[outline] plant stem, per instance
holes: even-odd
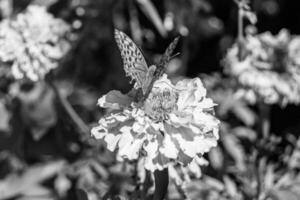
[[[142,190],[141,197],[142,199],[146,199],[148,191],[151,186],[152,183],[151,178],[151,172],[147,170],[146,171],[146,175],[145,180],[143,184],[143,188]]]
[[[269,136],[270,132],[270,106],[264,103],[259,103],[259,108],[260,122],[260,131],[259,129],[262,138],[265,139]]]
[[[154,171],[155,185],[155,189],[154,196],[153,200],[163,200],[166,194],[168,189],[169,177],[168,172],[168,168],[166,168],[160,171],[161,170],[158,170]]]
[[[76,112],[67,100],[66,98],[61,95],[55,84],[50,81],[48,81],[49,84],[53,90],[59,102],[71,119],[77,126],[82,133],[88,133],[90,129],[89,128]]]
[[[238,53],[238,57],[239,61],[242,61],[242,43],[244,38],[243,37],[243,11],[244,13],[243,8],[243,6],[241,1],[239,1],[238,4],[238,46],[239,50]]]
[[[261,186],[262,188],[261,181],[260,165],[260,161],[258,156],[256,159],[255,166],[255,174],[257,183],[256,190],[256,199],[259,200],[259,198],[261,194]]]
[[[262,101],[258,103],[259,115],[260,120],[258,126],[258,134],[259,144],[258,148],[263,150],[270,134],[270,115],[271,109],[270,105],[266,104]],[[262,194],[263,190],[262,185],[263,168],[264,168],[262,163],[263,161],[261,157],[259,153],[256,158],[256,164],[255,162],[256,168],[257,190],[257,194],[256,199],[261,199]]]

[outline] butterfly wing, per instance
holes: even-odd
[[[120,50],[126,76],[132,77],[130,78],[135,81],[135,85],[133,86],[137,89],[140,88],[142,89],[144,94],[145,94],[147,86],[148,81],[144,81],[149,79],[149,72],[146,61],[145,60],[140,50],[139,49],[131,39],[124,33],[116,29],[115,30],[115,38],[117,45],[119,49]]]
[[[158,64],[159,67],[165,67],[166,64],[171,60],[172,56],[173,53],[178,43],[179,39],[179,37],[176,37],[169,45],[165,51]]]

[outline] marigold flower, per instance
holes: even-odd
[[[30,5],[24,13],[19,13],[16,17],[3,20],[0,24],[0,61],[10,63],[12,63],[11,74],[17,79],[27,78],[33,81],[37,81],[44,78],[47,73],[58,66],[58,60],[64,56],[70,48],[70,43],[66,36],[70,31],[70,27],[67,23],[60,19],[55,18],[51,14],[47,12],[45,7],[33,5]]]
[[[278,35],[274,36],[268,32],[257,35],[247,35],[243,44],[240,45],[236,44],[229,50],[225,58],[225,71],[234,77],[242,87],[238,90],[237,95],[243,97],[250,102],[262,101],[269,104],[273,104],[278,103],[282,105],[289,103],[300,103],[300,62],[299,58],[300,52],[300,36],[291,36],[287,30],[283,29]]]
[[[199,78],[181,80],[174,86],[165,74],[159,80],[155,81],[151,92],[146,100],[142,103],[133,101],[133,97],[129,95],[124,95],[118,91],[112,91],[100,98],[98,104],[103,108],[108,108],[113,111],[99,120],[99,126],[92,129],[92,135],[97,139],[102,139],[107,143],[107,148],[111,151],[117,150],[118,157],[122,159],[134,160],[143,155],[145,168],[151,171],[160,170],[175,162],[187,165],[193,161],[196,157],[201,156],[213,147],[217,145],[219,125],[219,121],[213,116],[213,108],[215,105],[212,100],[206,97],[206,90],[203,86]]]

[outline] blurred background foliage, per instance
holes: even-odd
[[[289,105],[285,108],[270,106],[271,133],[268,138],[260,138],[259,124],[261,120],[259,104],[250,106],[233,98],[235,82],[222,73],[222,59],[227,50],[235,41],[237,30],[237,7],[232,0],[51,0],[0,0],[0,18],[5,19],[23,11],[29,5],[36,4],[46,6],[49,12],[71,24],[73,29],[75,38],[71,50],[60,63],[60,67],[51,73],[60,92],[70,103],[87,125],[92,126],[106,111],[96,108],[97,98],[112,89],[118,89],[126,93],[131,88],[122,67],[121,58],[113,37],[114,27],[126,32],[141,48],[148,62],[154,63],[174,37],[180,35],[180,43],[177,51],[181,53],[168,64],[167,72],[175,81],[182,77],[193,77],[200,76],[208,90],[209,95],[218,104],[216,114],[222,121],[219,146],[207,155],[210,165],[203,168],[203,174],[200,180],[193,179],[185,188],[187,196],[171,183],[169,190],[168,199],[273,199],[300,200],[300,150],[299,127],[300,111],[299,106]],[[96,200],[105,199],[141,199],[140,189],[141,185],[137,186],[138,172],[132,163],[117,163],[113,153],[108,152],[103,144],[90,138],[90,134],[85,127],[76,125],[62,106],[54,91],[42,82],[16,84],[5,76],[5,68],[1,68],[0,93],[0,199],[37,199],[41,200],[48,199]],[[294,34],[300,34],[300,2],[296,0],[252,0],[251,6],[258,16],[257,32],[269,31],[276,33],[283,28],[287,28]]]

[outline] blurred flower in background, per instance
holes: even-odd
[[[225,58],[225,71],[234,77],[242,87],[238,90],[237,95],[241,96],[250,102],[262,101],[268,104],[276,104],[285,105],[288,103],[299,103],[300,97],[300,64],[298,59],[300,44],[300,38],[297,36],[292,36],[287,30],[283,29],[275,36],[268,32],[263,33],[256,35],[247,35],[242,44],[235,44],[228,52]]]
[[[161,170],[174,162],[182,164],[185,166],[217,145],[219,120],[213,116],[213,108],[215,105],[212,100],[206,97],[206,90],[203,86],[199,78],[181,80],[175,86],[165,75],[155,82],[151,92],[143,104],[133,102],[133,98],[129,95],[124,95],[117,91],[112,91],[100,98],[98,103],[101,107],[113,110],[113,112],[100,119],[99,126],[92,129],[92,135],[97,139],[103,139],[107,144],[107,148],[112,151],[118,149],[118,158],[132,160],[144,155],[144,167],[150,171]]]
[[[67,36],[71,32],[70,27],[67,23],[60,19],[54,18],[54,16],[48,13],[45,7],[34,5],[30,5],[24,12],[19,14],[13,18],[7,18],[0,23],[0,60],[5,63],[11,63],[11,71],[14,78],[18,79],[27,78],[33,81],[41,80],[50,70],[56,68],[59,63],[58,61],[67,53],[71,46]]]

